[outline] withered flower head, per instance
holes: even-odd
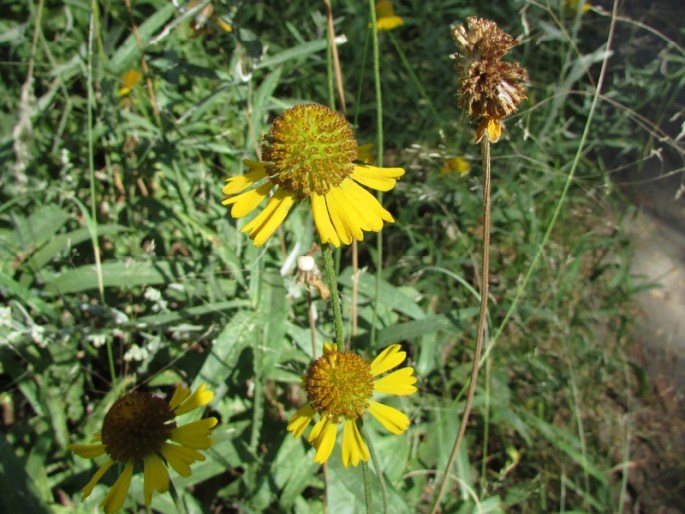
[[[460,24],[452,30],[452,36],[461,49],[455,54],[456,64],[460,85],[458,93],[458,105],[471,117],[480,123],[475,137],[478,143],[485,134],[491,142],[496,142],[501,134],[500,120],[516,112],[521,101],[526,100],[526,87],[524,83],[528,76],[526,69],[515,63],[505,62],[500,59],[518,43],[514,38],[500,29],[494,21],[472,16],[467,19],[467,28]]]

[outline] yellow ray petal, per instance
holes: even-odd
[[[110,514],[116,512],[121,509],[129,489],[130,484],[133,471],[133,462],[129,460],[126,464],[123,471],[111,488],[101,504],[106,514]]]
[[[264,210],[241,230],[241,232],[250,232],[249,236],[253,241],[256,246],[261,246],[273,233],[284,220],[294,202],[294,197],[283,189],[279,189],[272,197]]]
[[[167,462],[179,475],[187,477],[191,474],[190,464],[196,461],[204,461],[206,457],[196,450],[177,445],[176,444],[164,443],[161,448],[160,451]]]
[[[332,422],[326,417],[325,423],[317,440],[314,444],[317,450],[314,457],[314,461],[321,464],[325,463],[330,456],[335,445],[337,429],[337,424]]]
[[[81,457],[86,458],[92,459],[104,454],[105,452],[105,448],[104,444],[69,444],[68,447],[69,449]]]
[[[222,200],[222,205],[233,205],[231,209],[231,217],[238,219],[243,217],[255,210],[268,194],[274,185],[270,182],[266,182],[265,184],[228,199]]]
[[[368,412],[390,432],[394,434],[398,435],[406,431],[410,423],[409,418],[402,412],[392,407],[370,400],[367,408]]]
[[[325,424],[326,424],[327,418],[321,417],[315,424],[307,437],[307,441],[315,445],[318,438]]]
[[[340,237],[341,241],[345,242],[342,236],[338,225],[340,224],[344,227],[345,235],[349,236],[360,241],[364,238],[360,225],[361,221],[360,217],[351,205],[345,195],[340,188],[335,187],[330,189],[325,196],[328,208],[333,222]],[[336,225],[336,217],[338,221]]]
[[[248,165],[251,169],[247,174],[231,177],[227,179],[222,191],[222,193],[227,196],[236,194],[250,187],[254,184],[267,176],[265,169],[263,164],[255,161],[243,161],[244,164]]]
[[[176,386],[172,397],[169,402],[169,406],[172,411],[176,409],[182,402],[190,396],[190,389],[179,383]]]
[[[374,391],[382,394],[405,395],[413,394],[418,390],[414,385],[417,380],[413,374],[414,370],[410,367],[403,367],[375,381],[374,382]]]
[[[401,364],[406,359],[406,352],[400,351],[402,347],[398,344],[393,344],[384,349],[371,363],[371,374],[375,377]]]
[[[400,168],[383,168],[371,166],[356,165],[352,173],[351,177],[358,182],[372,189],[383,191],[389,191],[395,186],[396,180],[404,174],[404,169]]]
[[[322,243],[330,243],[336,247],[340,247],[340,240],[330,218],[324,197],[315,192],[313,192],[310,197],[313,217],[314,221]]]
[[[326,204],[328,212],[336,233],[340,241],[344,244],[349,245],[352,241],[352,235],[343,218],[342,215],[340,206],[335,203],[329,196],[331,191],[325,195]]]
[[[388,211],[384,209],[375,196],[370,193],[365,189],[352,180],[345,180],[344,182],[353,193],[357,201],[358,208],[373,212],[377,217],[384,221],[393,222],[395,221],[393,217]]]
[[[377,232],[381,230],[383,226],[383,219],[374,208],[376,205],[380,206],[377,200],[367,191],[352,180],[348,179],[342,182],[340,187],[349,199],[356,212],[363,221],[362,230]]]
[[[174,409],[174,414],[177,416],[190,412],[211,402],[214,396],[213,392],[206,389],[206,384],[201,384],[198,388],[177,407]]]
[[[315,413],[311,406],[308,404],[298,410],[290,419],[287,427],[287,431],[292,432],[293,437],[300,437],[311,422]]]
[[[175,442],[189,448],[202,449],[206,449],[212,446],[211,432],[210,431],[218,422],[217,418],[211,417],[207,417],[176,428],[172,429],[170,439]]]
[[[101,465],[97,471],[86,485],[82,490],[82,500],[85,500],[91,493],[94,487],[113,464],[113,460],[109,459]]]
[[[166,467],[161,459],[156,453],[152,453],[144,459],[144,499],[145,505],[150,505],[152,497],[153,491],[161,493],[168,491],[169,487],[169,475]]]
[[[350,464],[357,466],[360,460],[369,461],[369,454],[368,449],[359,431],[355,421],[349,420],[345,420],[343,425],[342,446],[342,463],[347,468]]]

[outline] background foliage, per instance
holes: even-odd
[[[97,433],[107,408],[125,390],[135,386],[168,393],[176,382],[207,383],[217,392],[211,410],[221,421],[208,460],[195,466],[191,477],[174,479],[189,512],[321,512],[325,480],[307,445],[285,433],[286,419],[302,401],[299,378],[311,359],[307,293],[293,276],[294,257],[308,252],[314,239],[306,209],[297,209],[267,248],[255,249],[220,204],[223,179],[242,172],[242,159],[253,158],[272,118],[286,107],[305,101],[329,103],[327,36],[324,3],[214,1],[215,15],[200,28],[190,5],[157,0],[135,2],[130,14],[124,1],[23,2],[1,1],[0,30],[2,61],[0,132],[0,371],[2,423],[0,497],[6,512],[92,512],[107,489],[104,484],[83,504],[78,493],[92,472],[91,463],[74,457],[65,446]],[[366,356],[393,342],[402,342],[419,379],[420,394],[400,401],[414,423],[402,438],[371,430],[391,489],[391,512],[421,512],[429,506],[435,472],[442,471],[456,431],[474,343],[481,201],[478,146],[471,144],[472,129],[456,109],[450,26],[473,14],[494,19],[523,42],[512,56],[529,69],[529,101],[507,123],[507,137],[493,147],[493,250],[489,356],[476,394],[475,411],[444,512],[620,512],[637,493],[629,487],[631,416],[644,391],[641,372],[625,356],[630,330],[630,296],[640,285],[628,272],[629,243],[618,226],[625,209],[618,204],[610,175],[661,152],[683,166],[673,114],[682,111],[683,51],[666,20],[657,28],[634,22],[642,13],[621,12],[611,69],[586,146],[578,148],[608,37],[611,4],[580,14],[570,2],[519,0],[481,5],[468,1],[406,0],[394,6],[406,24],[380,36],[386,165],[404,166],[406,175],[384,202],[397,221],[384,230],[382,260],[372,237],[360,244],[359,332],[352,345]],[[360,1],[333,1],[348,110],[361,142],[375,142],[376,112],[368,34],[368,7]],[[325,496],[330,512],[363,512],[361,469],[343,469],[334,452]],[[570,194],[547,247],[539,247],[576,153],[582,152]],[[329,304],[314,294],[317,342],[331,339],[333,330]],[[350,249],[338,253],[345,313],[350,319]],[[126,71],[140,70],[143,59],[149,72],[127,95],[118,95]],[[445,159],[459,155],[471,163],[470,174],[440,174]],[[518,291],[537,251],[543,256],[526,290]],[[155,495],[152,508],[161,512],[174,511],[170,496]],[[127,508],[135,512],[143,483],[134,479]],[[114,349],[115,373],[108,368],[107,347]],[[382,267],[382,282],[376,285],[375,270]]]

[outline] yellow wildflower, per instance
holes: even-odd
[[[144,504],[150,505],[153,491],[168,492],[170,479],[167,466],[171,467],[182,476],[191,476],[190,464],[206,459],[198,450],[212,447],[210,431],[219,421],[212,416],[177,427],[175,418],[208,404],[214,397],[204,384],[191,394],[190,390],[180,385],[176,387],[172,398],[168,401],[149,393],[134,391],[125,395],[115,402],[105,416],[101,432],[96,435],[94,444],[72,444],[68,447],[79,456],[92,459],[107,454],[108,458],[101,466],[82,490],[82,500],[86,499],[106,472],[117,462],[123,465],[123,470],[101,503],[106,513],[114,513],[122,507],[127,494],[135,466],[142,466],[144,477]]]
[[[118,96],[122,97],[128,95],[141,81],[143,77],[142,73],[137,70],[133,69],[127,71],[121,78],[121,83],[122,85],[118,91]]]
[[[377,377],[404,362],[406,354],[398,344],[391,345],[381,352],[370,364],[356,353],[347,351],[340,352],[335,344],[324,343],[324,354],[311,365],[304,379],[304,385],[309,402],[291,417],[287,428],[296,438],[301,436],[318,413],[319,417],[306,439],[316,447],[314,461],[323,464],[329,459],[335,445],[339,424],[343,425],[341,449],[343,466],[347,467],[369,459],[369,452],[357,425],[367,411],[390,432],[397,435],[407,430],[411,421],[405,414],[394,408],[372,400],[373,393],[400,395],[410,395],[416,392],[414,370],[410,367],[403,367],[381,377]]]
[[[393,4],[388,0],[380,0],[375,4],[376,16],[376,30],[380,32],[384,30],[392,30],[404,24],[404,20],[395,14]]]
[[[468,161],[462,157],[454,157],[445,160],[442,167],[440,171],[440,176],[443,177],[450,174],[455,173],[459,175],[465,175],[469,173],[470,169],[470,165]]]
[[[222,205],[232,205],[231,216],[237,219],[252,213],[273,190],[266,206],[258,215],[242,228],[242,232],[247,232],[256,246],[261,246],[283,222],[292,206],[297,202],[309,199],[315,224],[322,243],[329,243],[337,247],[341,244],[350,244],[353,239],[363,240],[363,231],[380,232],[384,222],[394,222],[393,216],[362,186],[381,191],[390,191],[405,171],[401,168],[381,168],[358,162],[369,157],[369,147],[359,147],[354,137],[350,124],[339,114],[324,106],[316,104],[303,104],[287,109],[274,122],[262,144],[262,161],[242,161],[250,169],[246,174],[229,178],[222,191],[227,196]]]

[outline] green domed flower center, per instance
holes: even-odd
[[[335,351],[326,353],[314,362],[306,374],[304,382],[308,400],[314,410],[323,415],[327,415],[337,420],[344,418],[355,420],[363,416],[373,392],[373,383],[370,365],[358,355],[352,352],[339,352]]]
[[[177,425],[173,421],[174,415],[167,402],[163,399],[148,393],[140,392],[131,392],[115,402],[105,416],[103,424],[101,438],[107,452],[113,460],[122,462],[133,461],[140,461],[151,453],[159,451],[162,445],[170,437],[172,429]]]
[[[358,154],[358,146],[349,123],[340,115],[327,107],[316,104],[304,104],[288,109],[275,119],[271,129],[265,138],[262,148],[262,160],[267,164],[266,168],[271,181],[300,199],[307,197],[313,192],[324,195],[332,188],[340,185],[344,179],[352,173]]]

